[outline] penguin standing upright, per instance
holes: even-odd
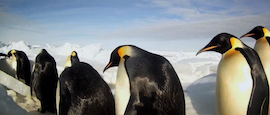
[[[44,49],[42,49],[40,53],[37,56],[35,62],[34,69],[31,80],[31,93],[32,95],[37,97],[40,100],[41,106],[39,110],[42,113],[46,112],[47,109],[47,111],[55,113],[56,111],[56,101],[55,97],[56,93],[56,87],[57,83],[58,75],[56,67],[56,63],[53,57]]]
[[[79,60],[76,52],[72,52],[71,56],[69,56],[66,62],[66,66],[65,70],[61,73],[59,80],[60,84],[60,93],[59,114],[62,115],[98,115],[115,115],[115,108],[114,99],[110,89],[106,82],[102,79],[98,72],[91,66],[88,64],[83,62],[79,62]]]
[[[64,68],[70,67],[74,64],[81,61],[79,60],[78,55],[76,51],[73,51],[69,57],[68,57],[64,66]],[[56,96],[56,100],[57,114],[59,115],[60,98],[60,83],[58,79],[57,85]],[[69,104],[71,103],[65,104],[63,104],[65,100],[62,100],[62,102],[61,106],[62,110],[65,109],[63,110],[68,110],[69,105],[70,106]],[[63,115],[63,112],[62,113]]]
[[[174,69],[167,59],[159,55],[154,54],[132,45],[124,45],[118,47],[112,52],[109,64],[105,67],[104,71],[106,71],[108,68],[122,64],[123,69],[117,71],[122,73],[120,74],[125,74],[128,76],[130,85],[130,98],[127,106],[125,110],[125,115],[185,115],[185,103],[183,90],[179,79]],[[115,101],[121,101],[120,99]]]
[[[130,95],[130,84],[129,79],[125,68],[124,61],[125,63],[124,58],[121,58],[121,62],[117,53],[112,53],[111,56],[110,62],[104,70],[103,72],[109,68],[109,67],[118,66],[116,81],[115,88],[115,109],[116,115],[123,115],[125,112],[127,105],[129,101]],[[118,48],[113,51],[113,52],[117,52]]]
[[[266,28],[262,26],[258,26],[254,28],[249,32],[240,37],[240,38],[247,37],[251,37],[255,39],[256,41],[254,48],[258,54],[260,58],[268,79],[269,81],[270,77],[270,46],[270,31]],[[267,114],[270,115],[270,112]],[[268,80],[268,84],[270,83]]]
[[[30,81],[31,75],[30,64],[29,60],[27,56],[23,51],[16,50],[12,50],[8,52],[7,57],[11,57],[12,59],[12,66],[15,70],[16,72],[15,77],[16,75],[17,79],[23,81],[26,85],[30,86]]]
[[[245,115],[243,114],[252,115],[267,115],[268,111],[269,90],[268,85],[267,79],[261,63],[258,55],[255,51],[243,43],[236,37],[230,34],[226,33],[221,33],[216,36],[202,49],[197,53],[197,55],[202,52],[207,51],[215,51],[222,54],[222,58],[219,63],[217,72],[216,93],[216,109],[217,115]]]

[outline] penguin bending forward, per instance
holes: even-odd
[[[215,51],[222,54],[222,58],[218,66],[216,88],[216,109],[217,115],[245,115],[243,114],[252,115],[268,115],[269,91],[269,87],[267,79],[265,73],[258,55],[255,50],[254,50],[243,43],[236,37],[230,34],[226,33],[221,33],[216,36],[202,49],[196,54],[206,51]]]
[[[3,53],[0,53],[0,56],[5,56],[6,58],[7,55]]]
[[[18,80],[23,81],[26,85],[30,86],[30,81],[31,75],[30,64],[29,60],[27,56],[23,51],[16,50],[13,50],[9,51],[7,55],[5,56],[13,58],[12,59],[12,65],[16,72],[15,75],[16,76]]]
[[[68,57],[68,58],[65,65],[68,65],[65,69],[61,74],[59,79],[60,87],[60,96],[59,111],[59,115],[111,115],[115,115],[115,108],[114,99],[111,91],[109,87],[106,82],[102,79],[98,72],[91,66],[88,64],[83,62],[79,62],[79,60],[76,52],[72,52],[72,55]]]
[[[35,62],[34,69],[31,80],[31,95],[36,97],[40,100],[41,106],[39,110],[42,113],[46,112],[47,109],[47,111],[55,113],[56,111],[56,101],[55,97],[56,93],[56,88],[58,76],[56,65],[56,63],[53,57],[44,49],[42,49],[40,53],[37,56]]]
[[[269,81],[270,77],[270,46],[270,31],[266,28],[262,26],[258,26],[254,28],[249,32],[240,37],[240,38],[247,37],[251,37],[255,39],[256,41],[254,48],[258,54],[260,58],[268,79]],[[267,114],[270,115],[270,112]],[[268,84],[270,83],[268,80]]]
[[[117,76],[117,80],[122,76],[128,76],[129,81],[130,85],[130,97],[127,106],[124,110],[125,110],[125,115],[185,115],[185,103],[183,90],[179,79],[174,69],[167,59],[159,55],[148,52],[142,49],[132,45],[124,45],[118,47],[112,52],[109,64],[105,67],[104,71],[111,67],[115,66],[119,66]],[[122,101],[117,99],[116,99],[116,101]],[[115,92],[118,93],[123,93],[121,92]],[[117,114],[117,108],[116,111]]]

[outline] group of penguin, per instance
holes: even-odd
[[[23,81],[27,85],[31,86],[31,96],[38,99],[40,103],[39,111],[43,113],[47,111],[55,113],[59,115],[150,115],[186,115],[184,92],[178,76],[173,67],[167,59],[162,56],[149,52],[133,45],[122,45],[112,51],[109,62],[103,72],[112,67],[118,66],[114,97],[110,88],[97,71],[90,65],[79,60],[77,52],[73,51],[66,61],[64,70],[58,78],[55,59],[44,49],[36,56],[34,67],[31,73],[29,61],[26,55],[23,51],[13,50],[9,51],[7,55],[0,53],[0,56],[12,57],[13,62],[11,65],[16,71],[16,78]],[[206,51],[214,51],[222,54],[222,58],[218,66],[216,84],[216,115],[268,115],[269,111],[269,84],[268,80],[270,75],[270,32],[264,27],[258,26],[239,38],[252,37],[257,40],[254,50],[246,45],[237,37],[228,33],[221,33],[214,37],[205,47],[198,51],[197,55]]]

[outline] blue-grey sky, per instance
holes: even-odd
[[[247,32],[257,25],[261,25],[270,28],[270,12],[269,8],[270,4],[270,0],[180,0],[92,0],[67,0],[63,1],[49,0],[0,0],[0,41],[7,43],[10,41],[16,41],[23,40],[29,44],[39,44],[43,45],[46,43],[57,45],[62,45],[67,42],[83,45],[94,43],[101,43],[103,48],[113,48],[119,45],[126,44],[132,44],[151,49],[166,50],[181,50],[186,51],[191,50],[195,50],[202,47],[212,39],[216,35],[222,32],[227,32],[239,36]]]

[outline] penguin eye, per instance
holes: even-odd
[[[131,56],[126,55],[122,58],[127,59]]]

